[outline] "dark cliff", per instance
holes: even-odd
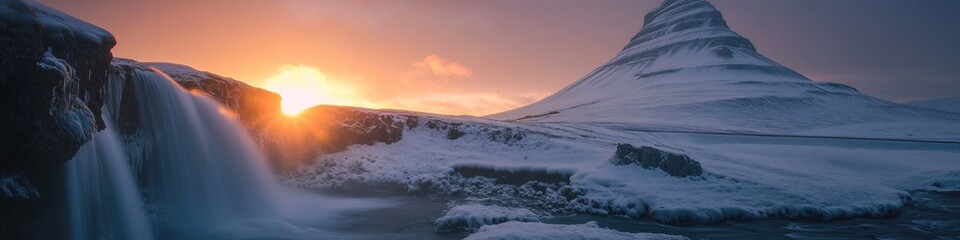
[[[74,156],[79,148],[91,139],[95,132],[105,127],[101,114],[101,108],[104,102],[103,88],[108,80],[108,72],[112,58],[111,49],[116,43],[114,37],[107,31],[32,1],[0,0],[0,88],[3,92],[0,97],[0,185],[0,239],[59,239],[65,237],[65,192],[62,165]]]
[[[0,83],[0,87],[4,92],[0,97],[0,147],[0,175],[25,175],[30,182],[32,175],[44,175],[72,157],[80,147],[92,137],[93,133],[104,127],[100,112],[103,101],[103,87],[106,81],[112,55],[110,51],[115,44],[113,36],[104,30],[37,3],[14,0],[0,2]],[[0,198],[7,197],[19,198],[0,194]]]

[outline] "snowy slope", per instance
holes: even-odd
[[[541,101],[518,109],[489,116],[494,119],[530,122],[596,123],[637,124],[649,129],[777,133],[792,133],[797,131],[853,124],[922,120],[960,120],[960,114],[944,113],[906,106],[867,96],[846,85],[813,81],[759,54],[750,41],[731,30],[718,10],[705,0],[669,0],[646,15],[644,26],[615,57],[583,78]],[[841,132],[832,135],[846,135]]]
[[[72,16],[32,0],[26,0],[24,1],[6,1],[0,2],[0,14],[11,17],[16,16],[30,19],[15,20],[18,21],[39,21],[45,30],[45,34],[56,35],[52,37],[62,39],[75,38],[100,44],[106,42],[110,42],[111,46],[115,40],[112,34],[99,27],[76,18]],[[24,15],[25,11],[32,15]],[[23,8],[28,7],[29,9]]]
[[[414,119],[419,127],[405,129],[401,140],[393,144],[354,145],[342,152],[320,155],[313,165],[303,167],[285,180],[288,184],[325,191],[418,193],[463,196],[488,204],[526,207],[559,214],[582,213],[648,218],[671,223],[705,223],[740,219],[791,218],[836,219],[858,217],[881,217],[895,214],[909,203],[910,190],[960,191],[960,149],[954,144],[790,137],[726,135],[679,133],[654,133],[581,124],[537,124],[501,122],[459,117],[421,116]],[[655,147],[686,155],[702,164],[704,175],[685,178],[673,177],[662,171],[630,165],[618,166],[610,163],[618,143]],[[455,139],[449,138],[449,131],[425,127],[428,121],[440,121],[456,127],[463,135]],[[403,123],[416,114],[381,113]],[[516,137],[498,138],[490,134],[507,130]]]
[[[312,189],[354,192],[390,192],[449,195],[484,204],[527,208],[539,213],[616,215],[675,223],[708,223],[732,220],[781,218],[828,220],[847,218],[893,216],[909,204],[913,191],[960,191],[960,148],[954,141],[960,140],[960,114],[916,108],[872,98],[840,84],[814,82],[758,54],[749,41],[730,30],[712,4],[701,0],[669,0],[647,15],[645,26],[615,58],[584,78],[543,101],[492,117],[504,120],[368,111],[414,127],[403,128],[398,142],[349,146],[345,151],[319,155],[315,163],[285,177],[286,183]],[[630,164],[614,165],[619,144],[648,146],[689,157],[702,167],[702,176],[674,177],[661,170]],[[429,122],[442,123],[452,129],[428,128]],[[490,134],[510,131],[510,138]]]
[[[937,99],[920,101],[912,102],[908,103],[908,105],[925,108],[949,112],[960,113],[960,98],[948,98],[944,99]]]

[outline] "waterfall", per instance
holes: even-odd
[[[152,239],[151,228],[143,207],[140,195],[123,153],[122,147],[119,143],[109,119],[106,129],[95,135],[91,141],[81,147],[73,159],[66,163],[69,214],[71,235],[73,239]]]
[[[147,204],[156,208],[158,221],[164,226],[168,226],[178,231],[193,232],[232,220],[266,215],[277,211],[274,198],[279,187],[268,168],[265,156],[246,131],[231,115],[229,111],[207,96],[185,90],[166,75],[154,69],[128,68],[124,84],[133,91],[133,99],[121,99],[135,106],[136,112],[119,114],[136,114],[138,130],[131,137],[129,153],[147,197]]]
[[[72,239],[143,239],[164,238],[166,232],[175,238],[194,235],[200,236],[222,224],[279,212],[275,199],[279,186],[267,165],[265,156],[246,131],[222,106],[208,96],[187,91],[159,70],[128,66],[114,66],[105,92],[106,98],[103,115],[107,128],[96,134],[93,140],[82,147],[77,154],[66,166],[70,226]]]

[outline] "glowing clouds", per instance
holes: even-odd
[[[279,94],[282,98],[281,106],[282,112],[288,115],[295,115],[306,109],[314,106],[323,104],[338,105],[357,105],[353,100],[353,92],[351,88],[336,83],[330,80],[327,75],[316,68],[300,65],[286,65],[279,68],[279,73],[268,79],[262,87]]]
[[[435,55],[429,55],[419,62],[416,62],[414,65],[419,68],[424,70],[428,70],[434,74],[438,76],[453,76],[462,78],[469,77],[473,74],[472,70],[456,62],[446,60]]]
[[[435,55],[429,55],[415,62],[407,69],[391,77],[376,78],[333,76],[324,73],[317,68],[300,65],[286,65],[280,68],[277,74],[267,79],[261,87],[282,95],[282,111],[288,115],[295,115],[308,108],[323,104],[330,105],[353,106],[367,108],[389,108],[445,114],[464,114],[478,116],[495,113],[522,106],[543,98],[547,94],[535,93],[526,93],[504,94],[484,84],[479,84],[473,79],[484,75],[475,76],[472,69],[458,62]]]

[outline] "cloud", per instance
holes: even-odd
[[[500,112],[529,104],[543,98],[546,94],[536,93],[524,94],[521,96],[514,96],[491,92],[456,92],[452,93],[436,92],[426,92],[416,95],[409,96],[405,98],[395,99],[384,104],[395,108],[444,114],[461,114],[477,116],[482,116]]]
[[[472,76],[473,72],[472,70],[461,64],[456,62],[447,60],[435,55],[429,55],[420,61],[415,63],[414,66],[419,69],[428,71],[433,74],[439,76],[453,76],[461,78],[468,78]]]
[[[434,55],[429,55],[419,61],[415,62],[410,70],[396,75],[395,82],[401,84],[395,88],[391,88],[380,94],[374,94],[374,101],[382,107],[445,114],[463,114],[481,116],[496,113],[529,104],[543,98],[547,94],[537,93],[515,94],[504,94],[477,84],[477,80],[463,81],[457,81],[473,77],[474,71],[459,63]]]
[[[522,93],[508,94],[497,90],[489,85],[478,83],[473,71],[462,64],[433,55],[429,55],[421,60],[414,62],[410,68],[393,76],[391,81],[386,81],[360,77],[331,76],[316,67],[297,65],[289,65],[281,67],[278,74],[270,78],[262,87],[280,93],[284,98],[284,109],[290,108],[292,112],[319,104],[345,105],[372,108],[398,109],[442,114],[483,116],[508,110],[526,105],[541,99],[547,95],[543,93]]]

